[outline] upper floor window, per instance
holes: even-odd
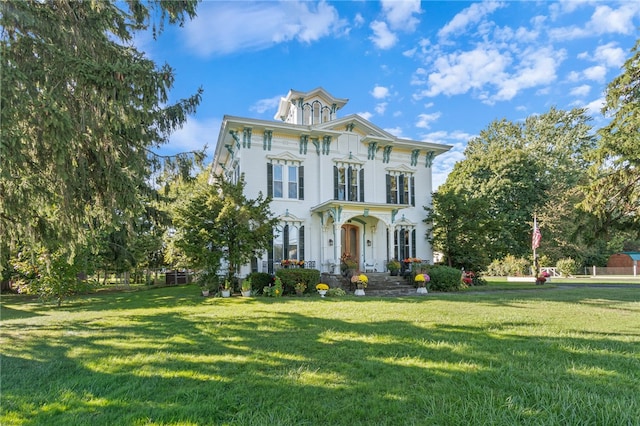
[[[392,204],[410,204],[415,207],[415,177],[403,174],[386,174],[387,203]]]
[[[364,169],[350,166],[346,167],[342,167],[334,166],[334,199],[339,200],[364,202]]]
[[[274,198],[304,199],[304,166],[276,164],[267,163],[267,194]]]

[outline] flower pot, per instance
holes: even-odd
[[[251,295],[251,290],[242,290],[241,293],[243,297],[250,297]]]
[[[364,296],[365,294],[365,292],[363,288],[359,288],[355,290],[354,295],[359,296]]]
[[[427,294],[428,292],[426,288],[426,287],[421,286],[417,288],[417,293],[420,294]]]
[[[202,294],[202,296],[207,297],[208,297],[210,293],[208,289],[206,290],[202,289],[204,290],[201,290]]]
[[[230,297],[231,295],[231,290],[229,289],[223,289],[221,292],[222,297]]]
[[[318,292],[322,298],[324,298],[327,292],[327,290],[318,290]]]

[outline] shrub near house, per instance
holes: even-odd
[[[296,294],[295,286],[299,283],[305,283],[307,288],[311,288],[320,282],[320,271],[316,269],[303,269],[300,268],[296,269],[280,269],[276,271],[276,276],[282,280],[283,286],[284,294]]]
[[[462,289],[462,272],[458,269],[440,265],[436,265],[429,269],[429,273],[431,280],[430,288],[434,291],[440,291],[444,292],[457,291]]]

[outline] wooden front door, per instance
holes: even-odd
[[[347,254],[359,264],[360,263],[359,246],[359,228],[356,226],[348,224],[344,224],[341,229],[341,233],[342,251]]]

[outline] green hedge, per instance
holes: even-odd
[[[247,278],[251,278],[252,286],[252,294],[257,295],[262,294],[263,288],[270,285],[273,281],[273,277],[270,274],[262,272],[254,272],[249,274]]]
[[[460,270],[446,266],[437,265],[429,268],[428,274],[431,277],[429,287],[431,290],[447,292],[462,290],[462,282],[461,280],[462,274]]]
[[[316,269],[294,268],[290,269],[284,268],[276,271],[276,275],[282,280],[284,294],[295,294],[295,284],[301,282],[305,283],[308,286],[305,292],[309,292],[311,290],[315,290],[315,285],[320,282],[320,271]]]

